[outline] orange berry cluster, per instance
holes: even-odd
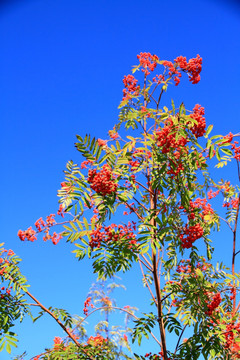
[[[192,271],[192,269],[190,265],[190,259],[186,259],[188,260],[181,260],[179,265],[177,267],[176,271],[179,273],[191,273]],[[197,268],[203,271],[207,270],[208,267],[211,266],[210,264],[206,263],[202,264],[199,262],[198,262],[195,268]],[[205,259],[204,260],[205,262]]]
[[[177,57],[174,61],[174,65],[171,61],[163,61],[162,64],[166,67],[168,68],[168,74],[170,77],[175,76],[173,77],[176,87],[180,82],[181,74],[179,70],[176,69],[179,68],[183,71],[188,73],[189,77],[189,81],[193,84],[197,84],[200,80],[200,73],[202,69],[202,58],[198,55],[196,56],[198,57],[190,59],[187,63],[187,61],[186,57],[181,56]]]
[[[136,236],[133,232],[133,228],[135,228],[135,225],[132,225],[129,221],[128,225],[120,225],[112,224],[108,226],[103,227],[102,225],[99,226],[94,230],[90,233],[91,240],[89,241],[89,245],[90,245],[92,249],[96,247],[100,247],[102,242],[117,241],[119,241],[123,239],[129,239],[129,245],[131,246],[135,244],[136,244]]]
[[[207,192],[207,196],[209,200],[210,199],[214,198],[219,194],[220,190],[216,190],[214,193],[212,189],[211,189]]]
[[[23,240],[33,241],[37,240],[36,234],[41,232],[44,231],[46,235],[42,237],[44,241],[51,240],[54,245],[55,245],[62,239],[62,235],[58,234],[55,231],[51,236],[49,233],[49,228],[54,225],[56,224],[56,222],[54,218],[56,214],[51,214],[46,218],[46,222],[41,218],[40,218],[35,222],[35,226],[37,230],[37,231],[33,230],[31,226],[26,230],[25,231],[19,230],[18,233],[20,240],[25,241]],[[63,207],[61,204],[58,211],[58,215],[64,216],[63,211]]]
[[[222,300],[220,293],[218,293],[214,295],[211,302],[207,305],[208,309],[208,311],[206,311],[206,314],[210,316],[211,316],[214,310],[218,307]]]
[[[193,213],[194,209],[201,209],[201,211],[200,215],[202,219],[207,215],[215,213],[211,206],[211,204],[207,203],[207,199],[202,199],[198,198],[193,201],[190,201],[190,208]],[[191,216],[191,213],[190,214]]]
[[[233,145],[232,143],[232,148],[234,151],[234,158],[238,161],[240,161],[240,146],[237,147],[236,145],[238,144],[238,141],[234,141]]]
[[[154,71],[157,65],[156,60],[157,62],[158,58],[156,55],[151,55],[150,53],[142,52],[137,56],[137,57],[139,61],[140,65],[141,66],[143,67],[142,71],[146,76],[150,74],[150,71]]]
[[[198,224],[191,226],[186,225],[184,229],[184,233],[180,235],[181,244],[182,248],[187,248],[187,249],[191,248],[193,243],[198,239],[202,237],[204,233],[203,229],[200,223],[196,223]]]
[[[187,139],[181,136],[176,140],[177,131],[174,127],[173,121],[170,118],[165,124],[164,128],[161,129],[156,131],[157,139],[157,145],[158,147],[162,147],[162,153],[168,153],[173,150],[172,149],[176,150],[177,149],[179,150],[186,145],[187,141]]]
[[[207,203],[207,199],[202,199],[198,198],[193,201],[190,201],[188,210],[184,209],[184,207],[183,206],[179,206],[180,211],[182,208],[184,213],[188,213],[187,216],[189,221],[194,220],[196,217],[196,210],[200,210],[199,215],[201,219],[204,219],[204,216],[215,213],[209,203]],[[184,248],[188,248],[192,247],[193,242],[202,237],[204,233],[203,227],[200,223],[196,223],[196,224],[190,226],[189,224],[185,225],[183,232],[184,233],[180,235],[180,238],[182,242],[182,247]]]
[[[133,77],[135,76],[131,75],[126,75],[128,76],[124,76],[123,82],[125,87],[125,89],[123,89],[123,99],[121,100],[126,100],[130,98],[130,95],[136,95],[136,97],[139,93],[140,88],[139,84],[137,87],[137,84],[138,80]]]
[[[89,297],[85,300],[84,304],[84,308],[83,311],[86,316],[88,315],[88,308],[90,305],[92,309],[94,306],[95,305],[91,304],[91,297]]]
[[[231,206],[232,206],[233,209],[236,209],[237,208],[239,203],[239,199],[237,198],[232,198],[230,202],[229,201],[225,203],[221,206],[226,207],[227,207],[227,208]]]
[[[234,324],[235,323],[231,323],[227,325],[226,326],[226,330],[224,333],[226,343],[225,346],[228,349],[230,349],[234,351],[236,346],[235,343],[235,338],[238,338],[240,335],[240,323]],[[239,348],[238,351],[240,350]]]
[[[56,348],[60,346],[63,342],[63,339],[62,338],[57,336],[57,337],[54,338],[54,348]]]
[[[32,242],[36,240],[37,240],[36,233],[36,231],[31,228],[33,227],[29,227],[28,229],[24,231],[20,230],[18,231],[18,235],[20,239],[20,240],[24,241],[25,240],[32,241]]]
[[[89,345],[96,346],[100,346],[105,345],[108,341],[108,340],[104,338],[104,337],[99,334],[98,335],[94,337],[95,336],[90,336],[87,342]]]
[[[0,253],[0,275],[2,275],[8,271],[6,266],[4,265],[7,265],[7,267],[10,263],[9,259],[6,257],[10,256],[9,257],[13,255],[15,255],[15,253],[10,249],[11,250],[2,249]],[[6,254],[6,256],[4,257],[2,257],[5,252]],[[7,294],[9,294],[8,292],[7,290]],[[2,289],[3,291],[3,288]]]
[[[198,122],[191,127],[191,131],[197,138],[202,136],[205,134],[206,130],[206,122],[204,117],[203,116],[205,113],[204,107],[203,107],[198,104],[193,108],[193,114],[190,115],[191,118],[197,121]]]
[[[117,189],[117,184],[112,180],[113,178],[112,172],[109,166],[108,165],[104,165],[102,169],[97,173],[96,169],[90,169],[88,173],[88,181],[91,185],[90,184],[91,189],[103,196],[105,196],[109,194],[115,193]]]
[[[3,298],[9,295],[10,295],[12,287],[6,288],[5,290],[5,287],[1,287],[0,292],[0,297]],[[5,291],[5,293],[2,292]]]

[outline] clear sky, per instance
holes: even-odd
[[[188,85],[170,88],[170,94],[179,104],[183,101],[190,110],[197,102],[205,107],[207,124],[214,124],[214,134],[239,133],[240,114],[239,99],[240,69],[239,63],[240,53],[240,7],[237,1],[189,0],[182,1],[172,0],[31,0],[7,1],[0,2],[0,34],[1,50],[0,65],[1,79],[0,83],[1,143],[1,241],[23,258],[22,270],[29,280],[32,293],[47,306],[64,307],[72,313],[82,315],[83,304],[89,287],[95,278],[87,261],[78,264],[71,253],[71,246],[61,243],[57,246],[39,241],[32,243],[22,243],[17,236],[18,230],[28,228],[39,218],[55,212],[58,207],[56,194],[61,182],[66,162],[71,159],[78,163],[82,160],[74,147],[75,135],[89,133],[103,139],[117,121],[118,107],[122,94],[122,77],[130,72],[131,66],[137,64],[136,55],[141,52],[150,52],[157,55],[162,59],[171,60],[180,55],[190,58],[200,54],[203,58],[202,80],[197,86]],[[27,351],[30,357],[53,345],[53,336],[63,336],[61,329],[46,317],[33,325],[27,319],[19,329],[19,349],[14,354]],[[144,310],[144,294],[135,290],[141,283],[137,270],[123,278],[128,291],[117,294],[119,305],[133,305]],[[1,352],[0,360],[7,360],[12,357]],[[153,350],[146,345],[143,352]],[[220,250],[217,255],[223,256]]]

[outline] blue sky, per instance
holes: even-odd
[[[190,58],[200,54],[203,59],[202,81],[197,85],[186,84],[170,90],[170,96],[179,104],[183,101],[190,110],[197,102],[205,107],[207,124],[214,124],[214,134],[239,132],[240,109],[239,105],[240,55],[240,7],[236,1],[210,1],[124,0],[87,1],[75,0],[30,0],[25,1],[2,1],[0,7],[1,55],[0,59],[1,79],[0,85],[1,99],[1,134],[2,174],[0,179],[1,195],[1,223],[2,241],[23,258],[22,269],[29,281],[32,293],[46,305],[66,308],[73,314],[82,314],[83,303],[89,287],[95,278],[87,261],[80,263],[74,260],[70,245],[61,243],[57,246],[39,241],[33,243],[22,243],[17,236],[18,230],[31,226],[38,219],[56,211],[58,207],[56,193],[63,178],[63,171],[68,160],[80,163],[81,159],[74,147],[75,135],[89,133],[103,139],[117,121],[118,107],[122,94],[122,77],[130,72],[131,66],[137,64],[136,54],[146,51],[156,54],[162,59],[172,60],[180,55]],[[19,329],[19,349],[15,354],[27,351],[30,357],[42,351],[45,347],[50,346],[55,335],[62,336],[62,331],[46,317],[34,325],[27,319]],[[128,292],[116,294],[121,305],[129,304],[141,308],[148,296],[135,290],[141,284],[137,270],[123,278]],[[3,352],[0,358],[6,360],[11,357]],[[222,257],[222,251],[218,250],[217,255]],[[146,344],[145,352],[150,350]]]

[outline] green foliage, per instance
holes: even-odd
[[[140,319],[134,321],[135,325],[134,329],[133,330],[132,341],[135,342],[136,338],[140,346],[141,344],[143,334],[147,339],[149,338],[149,334],[155,325],[157,321],[156,315],[152,314],[154,313],[150,313],[148,314],[143,314],[146,316],[139,318]]]
[[[198,83],[202,60],[198,57],[189,61],[180,56],[171,64],[147,53],[139,55],[140,64],[133,68],[133,74],[139,70],[144,77],[142,86],[131,74],[124,78],[124,96],[120,106],[119,120],[107,140],[97,139],[88,134],[84,137],[77,135],[76,148],[84,160],[80,165],[68,162],[64,180],[58,193],[61,206],[58,215],[65,216],[65,221],[42,224],[40,229],[20,231],[20,238],[33,241],[37,233],[45,232],[45,238],[53,238],[50,227],[62,225],[61,237],[74,246],[73,253],[78,260],[89,257],[99,281],[91,288],[84,306],[85,317],[72,317],[66,310],[43,306],[29,293],[27,283],[18,266],[20,259],[10,252],[1,249],[0,274],[2,282],[7,284],[7,290],[12,284],[14,295],[7,294],[0,298],[0,324],[1,328],[0,351],[6,346],[7,351],[16,344],[15,334],[10,332],[15,321],[30,312],[26,296],[30,296],[41,309],[33,322],[46,313],[52,316],[67,334],[65,339],[54,339],[54,346],[41,354],[40,359],[100,359],[145,359],[143,355],[132,354],[129,339],[141,345],[143,337],[148,340],[150,334],[160,346],[160,354],[146,354],[147,360],[166,359],[178,360],[183,359],[234,359],[239,357],[240,324],[238,294],[240,287],[240,276],[235,268],[236,246],[236,232],[240,203],[239,186],[233,186],[228,181],[215,182],[210,176],[211,164],[219,168],[229,164],[235,157],[239,171],[238,149],[232,142],[233,134],[209,136],[214,126],[206,126],[203,107],[197,105],[190,112],[182,102],[179,107],[172,100],[170,109],[159,104],[171,81],[178,85],[182,72],[186,72],[193,83]],[[112,290],[121,286],[112,279],[117,273],[129,271],[134,264],[139,264],[144,286],[149,292],[154,311],[139,318],[135,314],[136,309],[130,306],[118,308],[114,299],[110,297]],[[212,257],[214,248],[211,239],[212,230],[219,230],[222,218],[227,225],[233,238],[232,261],[231,271],[221,264],[213,265]],[[104,318],[95,325],[95,336],[88,336],[85,327],[87,317],[98,310]],[[209,200],[218,195],[223,195],[226,212],[225,219],[216,212]],[[123,326],[110,325],[109,316],[118,309],[126,314]],[[151,80],[147,78],[156,67],[163,70]],[[175,346],[169,346],[166,333],[170,335]],[[160,339],[153,334],[157,327],[160,332]],[[186,330],[190,335],[187,339],[182,339]],[[119,225],[112,223],[113,219],[118,219]],[[129,325],[134,317],[134,329]],[[106,287],[106,279],[111,282]],[[92,310],[88,309],[92,300]]]

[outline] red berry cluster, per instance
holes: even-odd
[[[218,190],[214,192],[213,192],[211,188],[209,192],[208,190],[207,197],[208,195],[208,199],[210,199],[214,198],[219,194],[220,190]]]
[[[125,240],[129,239],[129,245],[131,246],[136,244],[136,236],[133,232],[133,231],[135,227],[135,223],[132,225],[129,221],[128,225],[120,225],[112,224],[109,226],[105,226],[105,227],[101,225],[97,227],[97,228],[90,233],[91,241],[90,239],[89,244],[92,249],[96,247],[100,247],[102,242],[118,241]]]
[[[140,167],[140,162],[138,160],[132,161],[134,160],[129,160],[129,162],[128,162],[130,166],[130,170],[133,171],[137,169],[138,169],[139,165]]]
[[[46,234],[43,238],[44,241],[51,240],[52,240],[52,242],[55,246],[63,237],[61,234],[57,234],[55,231],[51,236],[47,230],[46,232],[45,230]]]
[[[145,76],[149,75],[151,70],[153,72],[157,65],[156,60],[157,62],[158,58],[156,55],[152,55],[149,53],[145,52],[143,53],[141,52],[137,57],[141,66],[143,67],[142,71],[144,72]]]
[[[20,230],[18,231],[18,235],[20,239],[20,240],[24,241],[25,240],[32,241],[32,242],[36,240],[37,240],[36,233],[36,231],[31,228],[33,227],[29,227],[28,229],[24,231]]]
[[[218,307],[222,300],[220,293],[218,293],[214,295],[211,302],[207,305],[208,309],[206,312],[207,315],[211,316],[214,310]]]
[[[197,123],[192,126],[191,127],[191,131],[196,137],[196,138],[200,137],[204,135],[206,131],[206,122],[204,117],[203,116],[205,113],[204,107],[203,107],[198,104],[193,108],[193,113],[189,116],[193,119],[197,121]]]
[[[194,219],[195,219],[196,215],[195,213],[195,209],[200,210],[199,215],[203,220],[205,215],[213,214],[214,212],[214,211],[209,203],[207,205],[207,201],[206,199],[202,199],[198,198],[193,201],[191,201],[190,200],[188,212],[183,206],[179,206],[179,209],[183,209],[184,213],[188,213],[187,215],[189,220]]]
[[[101,300],[102,305],[105,306],[111,307],[112,306],[112,302],[110,298],[107,296],[106,297],[102,297]]]
[[[59,208],[57,212],[57,215],[59,215],[63,217],[64,217],[64,207],[62,203],[61,205],[60,203]]]
[[[58,348],[63,342],[63,339],[60,337],[55,337],[53,341],[54,341],[54,348]]]
[[[236,199],[237,198],[232,198],[230,201],[229,203],[229,201],[225,203],[221,206],[226,207],[227,207],[227,208],[231,206],[232,206],[233,209],[236,209],[237,208],[239,203],[239,199],[238,198]]]
[[[192,82],[192,84],[197,84],[200,80],[200,73],[202,69],[202,58],[198,55],[196,56],[198,57],[190,59],[187,63],[187,61],[186,57],[181,56],[177,57],[174,61],[174,65],[171,61],[163,61],[162,64],[166,67],[168,68],[168,74],[170,77],[174,76],[175,85],[177,86],[180,82],[181,74],[179,70],[177,68],[188,73],[190,82]]]
[[[236,350],[236,344],[237,344],[234,340],[240,336],[240,322],[236,324],[232,323],[226,325],[226,330],[224,333],[226,344],[225,343],[225,348],[230,349],[235,352]],[[238,351],[240,350],[239,348]]]
[[[137,84],[138,80],[133,77],[135,76],[131,75],[126,75],[128,76],[124,76],[123,82],[125,87],[125,89],[123,89],[123,99],[121,100],[126,100],[130,98],[130,95],[134,95],[136,96],[138,95],[140,90],[140,86],[138,85],[137,87]]]
[[[191,211],[194,211],[194,209],[201,209],[201,214],[199,215],[203,218],[202,219],[207,215],[215,213],[211,206],[211,204],[207,203],[207,199],[202,199],[198,198],[193,201],[190,201],[190,207]]]
[[[38,232],[41,232],[46,225],[42,218],[42,217],[38,219],[35,223],[35,227],[37,228]]]
[[[16,254],[10,249],[11,250],[1,249],[0,256],[3,256],[4,253],[6,253],[6,256],[4,257],[0,257],[0,275],[2,275],[7,272],[7,267],[10,263],[9,259],[6,257],[10,257]]]
[[[62,182],[61,185],[63,192],[64,190],[66,194],[68,194],[72,192],[73,186],[72,184],[66,182]]]
[[[219,187],[226,193],[228,193],[230,189],[230,181],[227,181]]]
[[[237,147],[236,145],[238,144],[238,141],[234,141],[234,143],[232,145],[232,150],[234,150],[234,158],[238,161],[240,161],[240,146]]]
[[[91,160],[86,160],[82,162],[80,167],[82,168],[80,169],[87,169],[87,165],[92,164],[93,161]]]
[[[133,174],[131,174],[128,180],[127,178],[124,183],[124,187],[130,189],[132,188],[133,184],[135,184],[136,178],[135,180],[135,175]],[[136,185],[136,188],[139,188],[139,185]],[[128,206],[126,205],[125,205],[126,207]]]
[[[229,298],[231,300],[233,300],[236,296],[236,288],[232,286],[230,290],[231,295],[232,294]]]
[[[180,236],[181,244],[182,248],[191,248],[193,243],[198,239],[202,237],[204,233],[203,229],[200,223],[198,223],[192,226],[186,225],[185,226],[183,232],[183,234],[180,234]]]
[[[160,74],[161,75],[157,75],[151,80],[154,82],[158,84],[159,84],[165,81],[165,76]]]
[[[150,151],[149,150],[136,148],[133,152],[132,155],[132,156],[134,159],[138,157],[144,158],[148,158],[148,159],[152,157],[152,155]]]
[[[105,148],[107,147],[107,140],[99,139],[97,141],[99,146]]]
[[[41,218],[40,218],[35,222],[35,226],[37,230],[37,231],[33,230],[31,226],[26,230],[25,231],[19,230],[18,233],[20,240],[25,241],[23,240],[33,241],[37,240],[36,234],[41,232],[44,231],[46,235],[43,238],[44,241],[51,240],[54,245],[55,245],[62,239],[62,235],[55,232],[51,235],[49,233],[49,228],[56,224],[56,222],[54,218],[56,214],[51,214],[47,216],[46,221],[46,222]],[[63,205],[59,205],[58,215],[64,216],[63,213]]]
[[[222,146],[224,144],[231,143],[232,139],[233,139],[233,135],[231,132],[227,135],[222,137],[224,138],[222,139],[226,139],[224,140],[226,141],[222,142]]]
[[[141,106],[141,111],[145,117],[146,116],[148,119],[151,115],[151,111],[150,113],[147,108],[145,106]]]
[[[11,294],[12,287],[6,288],[5,290],[5,287],[1,287],[0,292],[0,298],[2,298],[2,299]],[[4,291],[6,292],[3,292]]]
[[[117,184],[112,180],[113,178],[112,172],[109,166],[108,165],[104,165],[102,169],[97,173],[96,169],[90,169],[88,173],[88,181],[91,185],[90,184],[91,189],[95,191],[99,194],[103,196],[105,196],[109,194],[115,193],[117,189]]]
[[[168,169],[167,174],[174,175],[172,176],[177,176],[180,172],[184,170],[183,164],[182,164],[181,160],[179,160],[175,162],[171,160],[169,163],[169,171]]]
[[[89,344],[96,347],[103,346],[108,342],[108,340],[104,338],[104,337],[99,334],[98,335],[94,337],[92,336],[90,336],[87,342]]]
[[[119,134],[114,130],[109,130],[109,132],[108,132],[111,139],[115,140],[119,138]]]
[[[172,151],[172,149],[177,150],[175,149],[179,150],[186,145],[187,141],[186,137],[180,136],[176,141],[176,136],[179,130],[175,128],[173,122],[170,118],[161,130],[160,129],[156,131],[157,141],[157,145],[158,147],[162,147],[162,153],[168,153]]]
[[[168,73],[169,77],[175,76],[173,78],[176,86],[180,83],[180,79],[182,75],[181,74],[179,70],[177,70],[177,64],[174,64],[170,61],[165,60],[161,62],[163,63],[162,64],[168,69]]]
[[[191,273],[192,271],[192,269],[190,263],[190,259],[186,259],[188,260],[181,260],[179,265],[177,267],[176,271],[179,273]],[[210,264],[206,263],[203,264],[203,263],[198,262],[195,268],[197,268],[203,271],[207,270],[208,267],[211,266]],[[204,260],[205,262],[205,259]]]
[[[91,304],[91,297],[89,297],[85,300],[84,304],[84,308],[83,311],[86,316],[88,315],[88,307],[90,306],[92,309],[94,306],[95,305]]]
[[[188,210],[184,209],[183,206],[179,206],[179,209],[183,209],[184,213],[187,213],[188,220],[190,221],[195,219],[196,217],[196,210],[198,210],[199,214],[199,216],[204,220],[205,215],[213,214],[214,212],[211,206],[207,201],[206,199],[202,199],[198,198],[193,201],[190,201]],[[200,223],[196,223],[196,224],[190,226],[189,224],[185,225],[183,232],[184,233],[180,235],[180,238],[182,242],[182,247],[184,248],[188,248],[192,247],[193,242],[202,237],[204,233],[203,227]]]
[[[195,84],[199,82],[200,80],[200,75],[199,75],[202,69],[202,58],[198,55],[196,56],[198,57],[190,59],[187,63],[186,57],[180,56],[178,57],[174,60],[177,65],[178,66],[179,66],[181,70],[188,72],[189,76],[189,79],[192,84]]]

